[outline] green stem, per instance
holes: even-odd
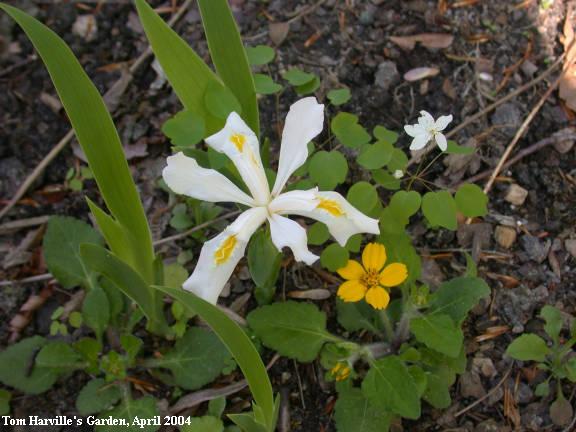
[[[387,312],[386,309],[384,309],[380,311],[379,315],[384,327],[386,338],[390,343],[392,342],[394,338],[394,334],[393,327]]]

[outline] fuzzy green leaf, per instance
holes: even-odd
[[[335,406],[335,419],[336,427],[338,432],[383,432],[388,430],[391,421],[394,416],[390,413],[382,410],[378,407],[373,406],[359,388],[350,388],[339,392],[338,399]]]
[[[517,360],[528,361],[544,361],[547,356],[551,352],[545,341],[540,337],[534,334],[523,334],[512,342],[508,347],[506,351],[507,355]]]
[[[457,220],[456,215],[457,211],[457,207],[453,197],[448,191],[440,191],[438,192],[429,192],[425,194],[422,200],[422,210],[424,215],[432,226],[440,226],[452,230],[457,230]]]
[[[107,383],[104,379],[98,378],[90,381],[81,389],[76,400],[76,408],[81,415],[85,416],[98,413],[111,408],[115,404],[117,403],[121,396],[120,388],[113,383]]]
[[[418,341],[424,344],[430,348],[442,353],[450,357],[457,357],[461,350],[463,342],[463,334],[460,328],[456,327],[453,321],[449,316],[437,314],[428,316],[422,315],[410,321],[410,329]]]

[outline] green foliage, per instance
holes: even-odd
[[[551,339],[556,343],[558,343],[560,334],[562,329],[563,323],[561,312],[557,309],[549,305],[545,305],[541,310],[540,317],[545,320],[544,330]]]
[[[208,112],[217,118],[225,120],[231,112],[235,112],[238,114],[242,114],[242,107],[232,92],[228,88],[216,83],[210,83],[207,87],[205,94],[204,99]]]
[[[323,267],[324,267],[331,271],[335,271],[343,267],[347,264],[349,256],[348,250],[336,243],[333,243],[323,249],[320,257],[320,261]]]
[[[266,304],[271,302],[275,294],[276,282],[279,274],[282,257],[273,243],[268,230],[259,230],[254,234],[249,243],[247,255],[249,270],[253,280],[256,285],[255,295],[259,304]]]
[[[417,318],[413,318],[410,323],[410,329],[418,341],[424,344],[430,348],[442,353],[450,357],[456,357],[460,353],[463,343],[463,334],[461,329],[455,325],[452,319],[446,315],[435,314],[429,316],[425,315],[421,315]]]
[[[274,81],[270,76],[263,74],[257,73],[253,75],[253,78],[256,92],[260,94],[268,95],[269,94],[273,94],[277,93],[282,90],[282,86]]]
[[[551,352],[545,341],[535,334],[524,334],[514,340],[508,347],[506,351],[507,355],[517,360],[528,361],[545,361],[547,356]]]
[[[369,215],[373,215],[373,211],[379,203],[378,193],[372,184],[364,181],[360,181],[351,186],[347,194],[347,200],[355,207],[362,212]]]
[[[194,417],[190,418],[190,423],[180,427],[181,432],[224,432],[224,425],[222,421],[218,418],[213,416],[204,416],[202,417]]]
[[[481,188],[473,184],[462,184],[457,191],[454,197],[459,211],[466,217],[473,217],[484,216],[488,213],[487,208],[488,198]]]
[[[456,154],[467,155],[471,154],[475,152],[475,150],[473,147],[459,146],[456,142],[452,140],[448,140],[447,145],[447,149],[444,153],[451,154]]]
[[[99,418],[104,419],[111,416],[115,419],[121,420],[122,419],[131,426],[123,429],[132,432],[140,431],[145,432],[154,432],[159,429],[159,426],[149,425],[144,425],[141,427],[132,423],[137,416],[140,419],[150,419],[160,414],[156,404],[156,400],[151,396],[145,396],[134,401],[130,396],[125,394],[120,405],[113,409],[102,413]],[[95,427],[95,432],[117,432],[119,426],[107,425]]]
[[[274,60],[275,54],[275,50],[271,47],[264,45],[258,45],[254,47],[246,47],[246,52],[249,63],[254,66],[258,66],[267,64]]]
[[[429,192],[424,195],[422,199],[422,210],[425,217],[432,226],[438,226],[453,230],[457,230],[457,219],[456,217],[457,207],[453,197],[448,191],[439,191],[437,192]]]
[[[104,290],[100,286],[96,285],[88,292],[83,302],[82,313],[85,324],[91,328],[99,339],[101,338],[108,325],[110,318],[110,304],[107,296]]]
[[[331,90],[327,93],[327,97],[332,105],[339,106],[344,104],[349,101],[351,97],[351,91],[347,88],[343,88],[339,89],[335,89]]]
[[[387,356],[373,363],[362,383],[362,391],[365,397],[374,405],[382,410],[394,413],[410,419],[416,419],[420,417],[420,402],[416,385],[412,376],[409,372],[405,364],[396,356]]]
[[[316,222],[309,227],[307,232],[308,242],[311,245],[321,245],[325,243],[330,237],[329,231],[326,225],[320,222]]]
[[[172,145],[179,148],[183,148],[192,147],[199,143],[205,136],[205,128],[204,119],[194,112],[185,110],[178,113],[164,123],[162,127],[162,131],[171,141]]]
[[[12,396],[12,394],[8,391],[4,389],[0,389],[0,416],[8,415],[10,412],[10,403]]]
[[[367,131],[358,122],[358,118],[356,115],[345,112],[340,112],[331,120],[331,130],[340,142],[345,146],[351,148],[358,148],[369,142],[371,138]]]
[[[315,359],[325,342],[338,340],[326,331],[326,315],[311,304],[288,301],[283,303],[276,303],[255,309],[248,315],[247,320],[251,328],[258,337],[268,347],[275,350],[282,355],[303,362],[309,362]]]
[[[283,78],[289,82],[292,86],[299,87],[313,82],[316,77],[314,74],[305,72],[297,68],[293,68],[283,73]]]
[[[470,277],[458,277],[446,282],[442,283],[435,293],[431,296],[428,314],[430,315],[437,314],[450,316],[457,325],[461,325],[470,310],[483,298],[487,297],[490,293],[490,289],[482,279]]]
[[[335,421],[338,432],[384,432],[388,430],[392,418],[392,414],[372,405],[369,400],[365,397],[360,389],[352,387],[343,389],[339,392],[338,399],[335,406]]]
[[[321,190],[332,190],[339,184],[344,182],[348,173],[348,164],[346,159],[339,151],[318,151],[310,158],[308,166],[310,179],[317,184]]]
[[[107,383],[105,380],[97,378],[90,381],[81,389],[76,400],[76,408],[81,416],[85,416],[101,412],[111,408],[120,400],[121,396],[120,388],[113,383]]]
[[[336,301],[337,313],[337,319],[339,324],[348,331],[356,331],[364,329],[375,333],[379,333],[380,322],[378,312],[373,308],[364,302],[344,302],[339,299]]]
[[[59,341],[52,341],[54,342],[49,342],[41,348],[36,357],[35,362],[38,367],[49,368],[63,372],[67,372],[83,368],[85,364],[84,363],[81,355],[74,350],[69,344]]]
[[[80,244],[85,243],[90,243],[98,245],[103,245],[103,239],[91,226],[82,221],[71,217],[54,216],[49,219],[48,227],[43,240],[43,253],[48,269],[60,283],[64,288],[71,288],[80,285],[88,286],[89,282],[93,275],[84,265],[80,258],[79,252]]]
[[[393,215],[397,217],[402,223],[407,224],[410,217],[416,213],[420,208],[422,200],[420,194],[415,191],[398,191],[391,198],[389,206]]]
[[[52,387],[58,376],[57,371],[51,368],[34,365],[34,359],[38,351],[46,345],[47,341],[43,338],[39,336],[33,336],[10,346],[0,353],[0,381],[4,384],[26,393],[31,394],[40,394]]]
[[[397,142],[399,136],[398,133],[390,130],[382,126],[378,125],[374,127],[373,134],[377,140],[393,144]]]
[[[378,141],[373,144],[367,144],[363,146],[357,160],[358,164],[367,169],[373,170],[381,168],[387,165],[390,161],[392,157],[394,149],[393,145],[391,143],[384,141]]]

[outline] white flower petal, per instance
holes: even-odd
[[[435,123],[435,129],[436,131],[440,131],[444,130],[453,119],[453,115],[450,115],[446,116],[442,116],[438,118]]]
[[[205,139],[206,143],[215,150],[226,155],[232,160],[251,193],[256,203],[262,205],[267,203],[270,195],[269,188],[265,173],[260,156],[258,139],[251,129],[244,122],[237,113],[231,112],[223,129],[217,133]]]
[[[379,234],[378,220],[368,217],[351,205],[346,199],[336,192],[320,192],[316,189],[305,191],[293,191],[282,194],[272,201],[269,207],[270,211],[281,214],[293,214],[311,218],[326,224],[331,234],[340,245],[344,246],[350,236],[361,233]]]
[[[291,106],[286,118],[282,136],[278,171],[275,183],[271,194],[275,196],[279,194],[289,178],[294,171],[304,164],[308,156],[308,143],[322,131],[324,119],[324,105],[318,103],[314,97],[308,97],[299,100]]]
[[[423,133],[414,137],[414,138],[410,146],[410,150],[419,150],[425,147],[429,140],[430,140],[431,136],[429,133]]]
[[[438,146],[442,151],[446,151],[447,147],[447,140],[445,136],[441,133],[436,133],[435,136],[435,140]]]
[[[181,152],[167,158],[167,164],[162,173],[164,181],[173,192],[189,196],[200,200],[212,202],[235,202],[250,206],[254,206],[254,200],[235,185],[228,178],[214,170],[200,167],[195,159],[186,156]]]
[[[307,245],[307,237],[306,230],[296,222],[277,214],[271,214],[268,219],[270,225],[272,241],[279,251],[284,247],[289,247],[292,251],[296,260],[300,262],[304,262],[308,265],[311,265],[320,258],[309,251]]]
[[[418,124],[425,128],[427,130],[431,129],[434,125],[435,123],[434,119],[431,114],[426,111],[422,110],[420,113],[421,117],[418,118]]]
[[[210,303],[215,304],[226,283],[232,274],[237,264],[243,256],[250,237],[266,219],[267,212],[264,207],[256,207],[243,212],[238,218],[221,233],[204,244],[194,271],[190,277],[183,283],[183,288],[194,293]]]
[[[418,124],[414,124],[416,125],[405,125],[404,128],[405,132],[410,136],[414,137],[418,135],[426,132],[427,131]]]

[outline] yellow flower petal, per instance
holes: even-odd
[[[390,300],[390,297],[387,291],[383,288],[379,287],[375,287],[368,290],[366,294],[366,302],[376,309],[384,309],[387,307]]]
[[[365,272],[364,268],[358,262],[353,260],[349,260],[347,264],[343,267],[337,270],[337,273],[343,278],[347,280],[357,280],[364,276]]]
[[[393,287],[398,285],[405,281],[407,277],[407,268],[404,264],[398,263],[392,263],[384,268],[380,274],[380,284],[386,287]]]
[[[381,270],[384,265],[386,261],[386,253],[385,248],[382,244],[376,243],[369,243],[363,251],[362,258],[362,262],[366,270],[373,270],[377,272]]]
[[[337,294],[344,302],[357,302],[363,299],[366,291],[366,287],[358,281],[354,280],[343,282],[343,284],[339,287]]]

